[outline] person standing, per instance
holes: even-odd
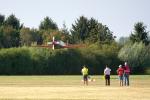
[[[127,63],[128,62],[125,62],[124,71],[124,84],[125,86],[129,86],[129,81],[130,69]]]
[[[84,65],[81,71],[81,72],[83,76],[84,85],[88,85],[88,68]]]
[[[105,85],[108,86],[110,86],[110,74],[111,70],[106,64],[106,68],[104,70],[105,81]]]
[[[122,66],[123,65],[119,65],[119,68],[117,69],[117,73],[119,77],[120,85],[121,86],[123,86],[123,76],[124,70]]]

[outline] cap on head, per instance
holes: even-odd
[[[123,67],[121,66],[123,65],[119,65],[119,68]]]
[[[125,65],[127,65],[127,62],[125,62]]]

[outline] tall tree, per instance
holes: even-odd
[[[88,28],[89,28],[88,41],[93,42],[91,43],[96,42],[99,40],[99,33],[98,35],[99,31],[98,29],[100,28],[99,25],[98,21],[93,18],[92,17],[89,21],[89,25]]]
[[[80,41],[84,42],[87,37],[89,32],[87,31],[89,31],[88,26],[88,19],[86,17],[82,16],[78,19],[77,20],[76,22],[75,20],[75,24],[72,24],[72,28],[71,32],[74,40],[76,42],[82,42]]]
[[[20,31],[20,32],[21,45],[23,45],[30,46],[32,42],[33,38],[31,32],[29,28],[22,28]]]
[[[93,18],[90,19],[90,20],[83,16],[82,16],[78,19],[77,20],[73,26],[72,24],[72,28],[71,32],[74,40],[75,42],[79,41],[77,42],[83,41],[81,42],[89,41],[90,43],[99,42],[103,42],[110,41],[114,40],[113,34],[112,33],[106,25],[103,25]]]
[[[148,35],[149,32],[146,31],[146,26],[142,23],[144,22],[139,22],[135,24],[134,27],[134,31],[132,34],[131,32],[130,39],[133,43],[137,42],[141,42],[142,41],[145,45],[149,44]]]
[[[18,47],[20,44],[20,37],[19,32],[15,29],[11,27],[13,26],[4,26],[0,28],[0,35],[1,41],[0,39],[1,44],[0,42],[1,46],[2,47],[7,48],[14,47]]]
[[[40,33],[39,35],[39,31],[36,29],[30,29],[32,37],[32,42],[36,43],[35,42],[38,44],[41,44],[42,42],[41,37],[42,37]]]
[[[93,18],[92,17],[89,21],[89,35],[88,39],[92,42],[99,42],[97,41],[102,42],[110,41],[114,40],[113,34],[112,33],[106,25],[102,25],[102,23],[100,23],[96,20]]]
[[[0,26],[3,25],[5,18],[5,16],[0,14]]]
[[[0,16],[1,30],[0,28],[1,32],[0,31],[1,42],[0,40],[1,47],[7,48],[12,47],[18,47],[20,44],[20,33],[19,35],[20,29],[21,29],[23,25],[21,25],[19,19],[14,16],[16,15],[11,14],[13,15],[8,16],[5,21],[5,17],[3,16],[4,15]]]
[[[49,17],[45,17],[44,19],[40,24],[39,29],[42,30],[46,30],[50,29],[54,30],[58,30],[57,24],[50,18]]]
[[[68,28],[67,28],[65,23],[63,23],[63,28],[61,30],[63,34],[69,34]]]
[[[16,15],[11,14],[13,15],[8,16],[8,17],[5,21],[5,25],[10,26],[11,26],[15,29],[19,30],[23,27],[22,23],[21,25],[19,19],[14,16]]]
[[[68,27],[67,29],[65,22],[63,25],[63,28],[61,29],[62,37],[61,39],[65,42],[70,43],[74,42],[72,41],[72,37],[68,30]]]

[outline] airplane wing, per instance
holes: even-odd
[[[52,44],[52,42],[47,42],[48,45]]]
[[[66,43],[62,42],[64,41],[59,41],[59,45],[64,46],[66,46]]]

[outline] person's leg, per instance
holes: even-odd
[[[105,84],[107,87],[107,76],[105,74]]]
[[[86,79],[86,85],[88,85],[88,79]]]
[[[110,75],[108,75],[108,85],[110,85]]]
[[[88,77],[89,76],[85,75],[85,82],[87,86],[88,84]]]
[[[108,82],[107,81],[109,80],[105,79],[105,83],[106,87]]]
[[[107,77],[107,87],[109,85],[109,81]]]
[[[121,80],[121,86],[123,86],[123,80]]]
[[[110,79],[108,79],[108,85],[110,85]]]
[[[120,84],[121,87],[121,80],[119,80]]]
[[[123,74],[121,77],[121,86],[123,86]]]
[[[121,87],[121,76],[118,76],[120,85]]]
[[[86,78],[84,74],[83,78],[84,82],[84,86],[86,83]]]
[[[120,86],[122,86],[122,80],[120,80]]]
[[[106,85],[110,85],[110,79],[109,75],[106,75]]]
[[[124,84],[126,87],[127,78],[126,74],[124,74]]]
[[[127,75],[127,86],[129,86],[129,75]]]

